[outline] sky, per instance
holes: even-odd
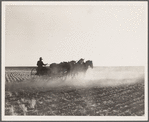
[[[89,2],[93,4],[88,4],[76,2],[75,4],[67,2],[68,4],[63,3],[59,2],[59,4],[49,3],[34,5],[36,4],[29,4],[23,3],[14,5],[13,2],[5,5],[4,17],[5,19],[3,24],[5,25],[4,33],[5,39],[5,66],[35,66],[40,57],[43,57],[43,62],[48,64],[55,63],[59,63],[63,61],[69,61],[74,60],[78,61],[80,58],[84,58],[86,62],[86,60],[92,60],[94,66],[143,66],[146,64],[147,48],[147,30],[148,32],[147,17],[148,13],[147,2],[131,2]]]

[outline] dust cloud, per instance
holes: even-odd
[[[26,81],[20,82],[6,83],[5,87],[6,91],[15,91],[24,89],[35,89],[43,91],[44,90],[49,90],[55,88],[59,88],[67,86],[70,87],[80,88],[99,87],[110,87],[123,85],[127,85],[132,84],[138,82],[144,82],[144,70],[124,69],[115,69],[117,68],[112,69],[108,68],[106,71],[106,68],[97,68],[93,69],[88,69],[85,76],[82,74],[81,73],[74,78],[73,79],[70,77],[69,76],[63,81],[60,79],[50,79],[50,78],[45,76],[39,77],[39,76],[28,79]]]

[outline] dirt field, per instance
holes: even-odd
[[[41,116],[45,115],[50,116],[56,115],[61,116],[141,116],[145,114],[144,111],[144,68],[140,67],[125,67],[121,68],[117,67],[112,68],[106,67],[99,68],[94,68],[93,70],[89,69],[85,77],[80,76],[74,79],[69,78],[65,81],[60,81],[59,79],[55,80],[51,80],[46,77],[30,77],[30,70],[12,69],[11,68],[6,70],[5,93],[5,115],[37,115]]]

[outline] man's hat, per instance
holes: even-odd
[[[40,57],[40,60],[42,60],[42,57]]]

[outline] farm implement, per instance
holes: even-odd
[[[39,70],[37,68],[33,68],[31,71],[31,77],[39,77],[37,76],[42,77],[46,77],[52,79],[59,79],[63,81],[66,80],[67,74],[68,76],[68,71],[65,69],[61,70],[63,69],[53,68],[51,68],[46,66],[44,67],[43,68],[38,74],[37,70]]]

